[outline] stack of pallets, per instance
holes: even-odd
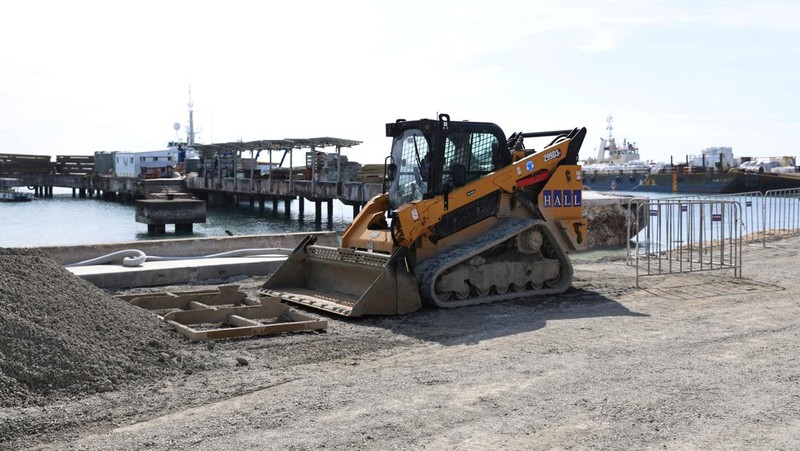
[[[53,165],[50,161],[50,156],[13,154],[0,154],[0,174],[6,175],[21,174],[35,174],[42,173],[47,174],[53,171]]]
[[[94,156],[76,156],[58,155],[56,158],[56,172],[65,175],[89,175],[94,173]]]
[[[152,311],[186,337],[195,342],[228,338],[255,336],[327,329],[327,321],[300,312],[282,303],[280,298],[264,297],[260,300],[249,299],[246,294],[240,291],[238,285],[224,285],[211,290],[123,295],[115,296],[136,306]]]
[[[358,171],[356,175],[356,181],[364,183],[374,183],[379,184],[383,183],[384,179],[384,164],[366,164],[361,167]]]

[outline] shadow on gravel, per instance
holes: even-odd
[[[387,317],[371,317],[348,320],[366,325],[388,329],[395,333],[426,341],[436,342],[443,345],[457,345],[475,343],[484,340],[524,333],[546,328],[548,321],[606,317],[645,317],[650,315],[633,312],[616,302],[600,294],[582,289],[570,288],[567,292],[560,295],[546,296],[467,307],[448,309],[425,308],[417,312],[403,316]]]
[[[764,258],[770,259],[780,257],[795,257],[798,252],[796,248],[783,245],[779,245],[772,243],[763,244],[759,243],[748,243],[744,248],[742,253],[744,261],[763,261]]]
[[[643,290],[655,297],[668,300],[682,300],[705,299],[720,297],[755,295],[768,292],[784,291],[784,288],[773,284],[764,283],[748,279],[732,277],[725,279],[707,277],[700,281],[694,280],[690,282],[686,282],[679,278],[669,278],[659,281],[654,281],[651,286],[643,286]]]

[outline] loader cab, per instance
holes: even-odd
[[[397,208],[403,204],[428,198],[441,194],[478,179],[512,162],[503,131],[496,124],[461,121],[450,121],[449,116],[443,113],[437,120],[398,121],[387,125],[387,136],[393,137],[391,160],[396,166],[395,175],[389,187],[389,200],[392,208]]]

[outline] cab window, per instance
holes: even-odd
[[[467,176],[467,183],[478,179],[494,170],[493,157],[499,146],[499,142],[496,136],[490,133],[476,132],[471,133],[465,132],[454,132],[447,135],[444,148],[443,187],[450,181],[450,176],[453,165],[460,164],[466,168]]]
[[[430,167],[430,158],[428,142],[420,130],[407,130],[403,135],[395,140],[393,144],[392,156],[397,168],[396,177],[389,189],[390,202],[395,208],[409,202],[422,199],[427,189],[428,172]]]

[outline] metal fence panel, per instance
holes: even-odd
[[[702,198],[708,200],[719,200],[732,201],[738,203],[740,207],[743,232],[742,239],[746,242],[763,241],[763,214],[765,205],[764,200],[764,195],[758,191],[741,193],[712,195]]]
[[[646,225],[635,224],[635,230],[641,230],[634,238],[633,261],[636,267],[636,282],[638,287],[640,276],[729,269],[734,271],[734,277],[741,277],[742,257],[742,234],[743,222],[740,202],[729,200],[694,199],[686,198],[650,199],[650,201],[639,204],[637,213],[634,217],[635,221],[647,221]]]
[[[800,232],[800,189],[793,188],[791,189],[771,190],[766,192],[764,196],[763,227],[764,240],[768,237],[778,237],[794,235]]]
[[[657,198],[648,199],[639,197],[631,199],[627,209],[632,212],[628,226],[628,265],[636,265],[638,286],[639,276],[725,269],[732,269],[736,277],[741,277],[742,243],[761,241],[765,247],[767,238],[790,236],[800,233],[800,189],[770,190],[763,194],[758,192],[704,196],[692,196]]]

